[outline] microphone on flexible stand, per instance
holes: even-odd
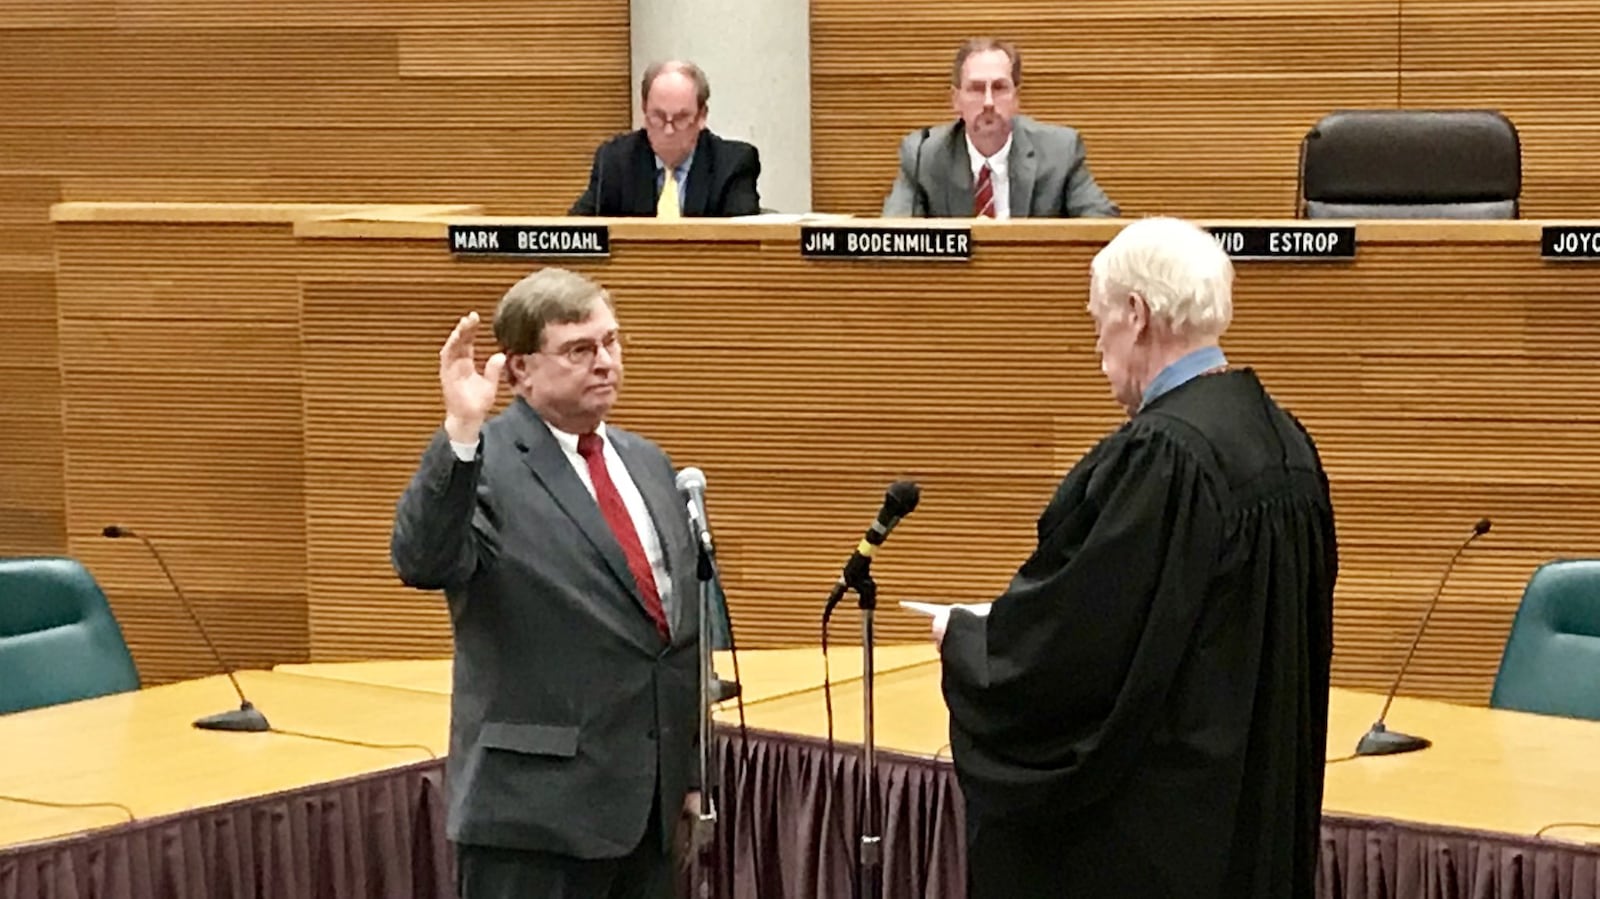
[[[854,872],[857,895],[874,899],[882,895],[882,839],[879,822],[876,771],[874,675],[874,622],[877,603],[877,588],[870,571],[873,556],[899,521],[916,509],[920,499],[920,487],[915,482],[901,480],[888,487],[877,517],[844,566],[843,571],[828,597],[822,617],[822,647],[824,662],[824,696],[828,725],[828,751],[831,759],[834,744],[831,681],[827,660],[827,627],[832,612],[848,590],[855,590],[862,615],[862,637],[863,761],[858,777],[863,802],[860,808],[860,839]]]
[[[1356,751],[1357,756],[1396,754],[1420,750],[1433,745],[1427,738],[1386,730],[1385,718],[1434,611],[1442,595],[1443,588],[1457,560],[1468,545],[1491,529],[1489,518],[1481,518],[1474,526],[1472,532],[1456,549],[1445,568],[1434,594],[1431,599],[1405,658],[1389,691],[1380,716],[1359,742]]]
[[[842,572],[826,601],[823,618],[825,624],[833,610],[849,589],[858,589],[869,574],[873,554],[901,519],[915,510],[920,498],[920,487],[913,481],[897,481],[889,487],[877,517],[846,563]]]
[[[215,645],[197,613],[185,596],[153,543],[146,537],[130,529],[109,524],[101,531],[104,537],[114,539],[130,537],[140,540],[155,559],[169,584],[194,623],[216,662],[226,675],[240,699],[240,708],[203,717],[193,722],[193,726],[200,729],[251,732],[265,732],[271,728],[264,715],[249,702],[235,676],[232,666],[228,665]]]

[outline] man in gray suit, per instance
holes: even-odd
[[[674,851],[699,807],[697,749],[698,698],[696,549],[670,460],[654,442],[604,423],[618,395],[623,370],[620,332],[608,292],[590,280],[563,269],[545,268],[512,286],[497,306],[493,331],[502,350],[476,370],[477,312],[462,317],[440,351],[440,379],[446,415],[398,505],[391,544],[393,567],[407,586],[446,592],[455,643],[448,791],[448,835],[456,845],[461,899],[514,897],[663,897],[673,895]],[[489,419],[503,375],[515,394],[506,410]]]
[[[1022,67],[1020,52],[1010,43],[972,38],[958,50],[952,72],[952,105],[959,118],[955,122],[923,129],[906,136],[901,144],[899,175],[881,210],[884,217],[986,217],[996,219],[1031,217],[1118,217],[1120,208],[1106,196],[1089,171],[1083,141],[1073,128],[1040,123],[1017,113]]]

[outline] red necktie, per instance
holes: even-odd
[[[628,510],[609,473],[604,457],[602,440],[596,433],[590,433],[579,436],[578,451],[586,462],[600,510],[622,548],[647,614],[654,623],[664,642],[670,642],[670,631],[654,578],[654,574]]]
[[[980,169],[976,186],[974,204],[975,216],[993,218],[995,214],[994,205],[994,192],[991,167],[986,163]]]

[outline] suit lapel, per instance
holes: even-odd
[[[945,164],[943,168],[947,174],[944,185],[946,214],[951,217],[970,217],[974,211],[974,185],[970,157],[966,145],[964,127],[959,122],[951,130],[945,148]]]
[[[686,179],[683,212],[684,216],[703,216],[708,206],[712,180],[715,174],[715,164],[711,133],[704,129],[699,136],[690,169]]]
[[[1012,218],[1032,217],[1032,196],[1037,174],[1037,154],[1020,121],[1014,123],[1012,135],[1012,146],[1008,161],[1009,172],[1010,214]]]
[[[650,146],[646,133],[641,129],[635,133],[634,150],[629,161],[631,171],[628,183],[635,185],[629,197],[629,213],[633,215],[654,216],[657,204],[657,191],[655,185],[656,170],[654,153]]]
[[[525,464],[603,558],[611,571],[636,606],[643,607],[634,580],[620,545],[600,511],[598,505],[578,477],[560,444],[531,407],[519,398],[510,407],[518,412],[519,422],[517,446]]]

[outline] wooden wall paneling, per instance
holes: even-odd
[[[1524,177],[1523,210],[1524,217],[1592,217],[1600,207],[1600,166],[1593,149],[1600,130],[1600,113],[1590,99],[1600,92],[1600,74],[1594,61],[1600,53],[1600,6],[1580,0],[1530,0],[1513,4],[1480,0],[1404,0],[1404,60],[1403,94],[1407,108],[1495,108],[1507,114],[1517,126],[1521,138]]]
[[[154,541],[230,663],[247,667],[307,659],[300,332],[292,234],[287,221],[244,225],[223,220],[167,224],[131,217],[124,221],[64,222],[57,227],[61,243],[60,314],[69,547],[90,567],[106,591],[147,683],[211,674],[215,666],[154,561],[136,541],[106,541],[98,532],[110,522],[136,529]]]
[[[0,555],[59,555],[66,550],[60,400],[60,370],[56,336],[55,255],[49,220],[50,206],[60,198],[60,176],[57,172],[0,170],[0,324],[0,443]]]
[[[617,420],[658,439],[680,465],[702,466],[742,646],[814,644],[825,590],[892,479],[911,476],[924,485],[924,499],[875,566],[885,598],[982,600],[1000,591],[1032,546],[1034,521],[1063,472],[1120,420],[1096,365],[1083,276],[1090,254],[1116,227],[1081,224],[979,227],[980,252],[971,264],[806,263],[798,258],[792,227],[618,224],[611,260],[575,264],[613,289],[628,333],[628,379]],[[1336,613],[1336,680],[1343,685],[1386,688],[1449,554],[1482,514],[1496,526],[1458,565],[1404,690],[1479,704],[1486,700],[1525,579],[1541,561],[1600,553],[1592,514],[1595,473],[1592,352],[1561,336],[1560,322],[1579,318],[1587,294],[1583,269],[1538,262],[1536,225],[1456,226],[1366,225],[1356,264],[1240,264],[1230,358],[1253,367],[1317,437],[1335,487],[1343,563]],[[488,316],[502,290],[539,263],[455,263],[439,249],[440,226],[367,228],[364,240],[349,225],[302,225],[309,310],[321,321],[306,357],[309,467],[307,505],[311,528],[313,656],[334,659],[447,646],[443,604],[398,587],[388,566],[386,541],[394,503],[439,417],[434,352],[454,318],[471,307]],[[879,619],[885,641],[924,640],[925,621],[888,608]],[[854,610],[836,616],[835,640],[856,634]],[[339,439],[336,422],[372,436],[356,448]]]
[[[147,683],[212,672],[213,663],[154,562],[135,541],[105,541],[99,530],[112,522],[143,532],[155,541],[231,663],[245,667],[304,661],[309,656],[301,294],[293,221],[328,216],[428,218],[481,213],[478,207],[205,204],[61,203],[52,211],[62,240],[59,325],[62,368],[69,545],[104,585]]]
[[[814,205],[828,211],[875,214],[894,177],[899,138],[924,125],[950,120],[949,73],[955,50],[963,38],[980,34],[1017,41],[1024,59],[1022,110],[1043,121],[1076,126],[1085,136],[1091,169],[1126,215],[1283,216],[1292,212],[1299,140],[1314,122],[1333,107],[1390,106],[1396,102],[1398,32],[1393,0],[1366,0],[1352,4],[1282,2],[1278,0],[1217,4],[1150,4],[1119,0],[1051,6],[1020,4],[984,7],[983,14],[931,0],[889,7],[855,0],[816,0],[812,7]]]
[[[291,3],[249,9],[209,2],[128,0],[94,27],[63,27],[43,32],[0,29],[0,98],[9,112],[0,129],[0,167],[57,167],[75,173],[63,183],[67,199],[222,201],[465,202],[523,215],[563,213],[583,187],[594,148],[603,139],[630,126],[632,102],[627,5],[613,0],[596,5],[564,1],[534,6],[506,1],[394,6],[383,2]]]

